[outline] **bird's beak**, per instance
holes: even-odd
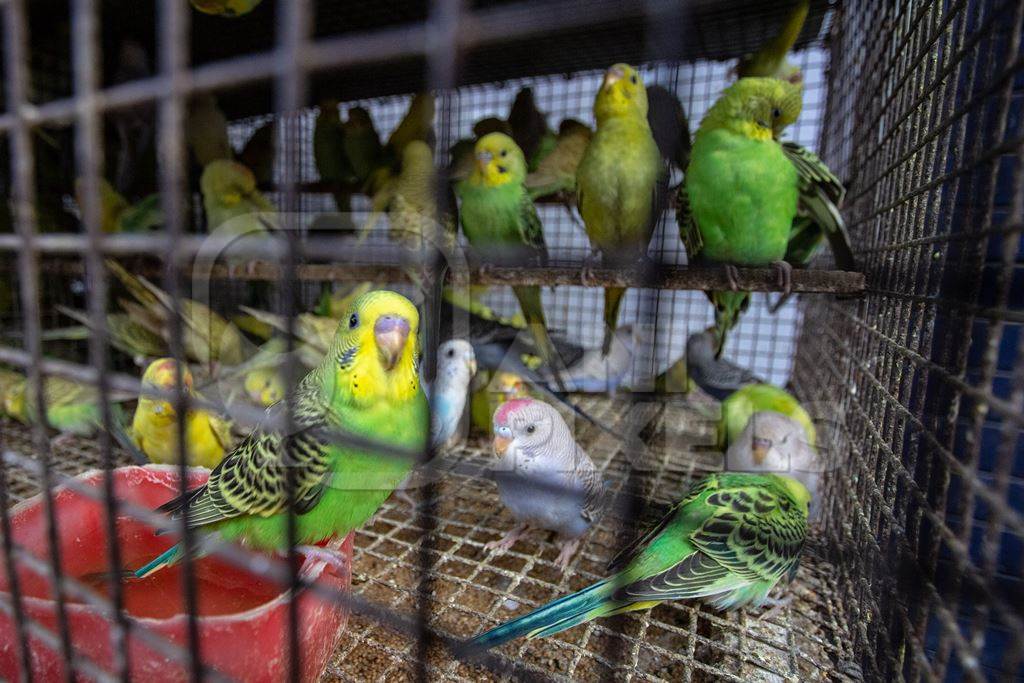
[[[485,170],[486,166],[492,161],[493,157],[492,152],[485,151],[481,151],[476,154],[478,168],[482,171]]]
[[[616,67],[608,70],[605,75],[603,84],[606,88],[610,86],[622,79],[625,75],[623,71],[620,68]]]
[[[504,456],[513,439],[500,435],[496,434],[493,439],[492,444],[494,452],[498,457]]]
[[[753,460],[756,465],[761,465],[766,458],[769,451],[772,446],[772,440],[757,437],[752,438],[752,447],[751,451]]]
[[[408,319],[398,315],[384,315],[379,317],[374,326],[375,339],[382,363],[387,370],[391,370],[397,363],[405,346],[410,330]]]
[[[468,366],[469,370],[471,376],[475,375],[478,369],[476,360],[473,359],[468,362]]]

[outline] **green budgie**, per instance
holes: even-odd
[[[338,185],[342,185],[355,181],[355,175],[349,162],[344,147],[345,132],[340,119],[338,102],[334,100],[325,100],[320,103],[313,134],[313,148],[315,165],[322,181]],[[351,191],[337,187],[331,191],[338,211],[345,214],[351,213]]]
[[[381,142],[369,112],[364,107],[354,107],[348,110],[347,119],[342,125],[344,150],[352,171],[359,182],[364,183],[379,164],[382,152]]]
[[[47,424],[63,435],[93,436],[101,424],[100,394],[96,386],[57,376],[46,376],[43,382]],[[26,379],[9,388],[4,397],[4,413],[26,424],[36,424],[39,420],[35,384]],[[109,392],[109,401],[116,402],[134,398],[129,392]]]
[[[795,479],[773,474],[725,473],[709,475],[690,489],[686,496],[654,528],[628,546],[608,567],[616,574],[576,593],[563,597],[476,637],[469,646],[483,650],[522,636],[533,638],[548,636],[600,617],[653,607],[666,600],[706,598],[716,609],[729,610],[748,604],[762,605],[780,580],[791,578],[796,572],[806,536],[810,492]]]
[[[759,412],[776,412],[795,420],[803,426],[810,446],[816,446],[816,432],[812,419],[796,398],[784,390],[771,384],[758,383],[743,386],[722,400],[721,413],[717,429],[717,445],[723,451],[741,435],[752,415]]]
[[[736,266],[771,266],[777,270],[780,286],[789,291],[791,266],[784,261],[798,203],[800,184],[798,171],[775,137],[776,125],[792,118],[794,103],[802,100],[800,89],[792,83],[768,78],[745,78],[727,88],[705,116],[696,134],[689,165],[677,197],[677,217],[681,237],[691,263],[707,262],[724,264],[731,284],[731,291],[715,291],[708,294],[716,310],[717,355],[721,353],[727,335],[749,303],[750,292],[740,292],[736,283]]]
[[[470,176],[456,185],[456,192],[460,199],[460,222],[470,245],[487,260],[503,264],[546,264],[547,251],[538,214],[525,186],[526,164],[522,151],[510,137],[502,133],[491,133],[479,139],[475,147],[477,165]],[[518,286],[513,289],[543,359],[549,362],[558,355],[548,334],[539,286]]]
[[[163,505],[160,510],[177,519],[186,514],[190,526],[261,551],[280,552],[287,548],[287,526],[285,461],[293,468],[297,542],[304,546],[347,534],[367,521],[410,470],[414,460],[377,454],[372,449],[332,443],[328,430],[335,430],[414,452],[425,447],[429,431],[429,408],[418,378],[418,311],[407,298],[389,291],[373,291],[357,299],[339,325],[329,353],[298,385],[294,407],[295,433],[288,435],[258,427],[213,470],[207,483]],[[178,561],[181,549],[176,545],[136,571],[136,577],[144,577]],[[283,402],[268,409],[269,415],[283,415]],[[314,548],[302,548],[307,555],[325,552]]]
[[[589,240],[601,253],[605,263],[628,266],[634,265],[644,257],[655,225],[667,172],[647,118],[648,104],[645,87],[637,71],[627,64],[616,64],[607,70],[593,104],[597,128],[577,168],[577,202]],[[618,324],[618,314],[626,288],[610,287],[605,289],[604,314],[605,329],[603,350],[607,355]]]

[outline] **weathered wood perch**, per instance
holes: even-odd
[[[678,290],[700,290],[729,289],[729,284],[724,269],[709,267],[663,266],[644,275],[628,269],[594,268],[584,277],[582,267],[564,266],[530,267],[495,267],[459,273],[449,271],[448,278],[454,282],[468,282],[487,285],[520,285],[605,287],[612,286],[637,287]],[[399,282],[410,280],[404,267],[392,265],[348,264],[300,264],[295,267],[297,279],[312,281],[352,281]],[[865,276],[857,272],[806,269],[792,271],[792,291],[799,293],[824,293],[850,296],[863,294],[865,287]],[[231,269],[222,265],[213,266],[211,277],[274,281],[281,278],[284,270],[280,265],[264,261],[254,261]],[[742,290],[775,292],[780,291],[774,270],[762,268],[740,268],[737,280]]]

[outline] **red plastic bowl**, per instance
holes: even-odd
[[[279,584],[256,576],[211,556],[195,562],[200,655],[204,664],[235,680],[277,682],[286,678],[289,664],[287,591]],[[63,572],[106,594],[107,542],[104,506],[98,501],[60,486],[54,494]],[[125,609],[133,623],[132,632],[141,627],[185,649],[187,621],[183,604],[180,571],[176,566],[139,581],[130,580],[123,583]],[[302,679],[315,680],[323,671],[344,630],[348,613],[335,603],[308,590],[301,593],[298,601]],[[105,670],[113,672],[111,625],[104,611],[68,597],[67,612],[72,642],[77,653]],[[176,466],[125,467],[115,471],[116,498],[153,509],[178,494]],[[188,662],[166,655],[136,635],[130,634],[127,651],[133,680],[187,680]],[[122,514],[117,526],[123,566],[136,568],[175,542],[174,534],[157,536],[150,526]],[[44,507],[40,495],[11,509],[13,540],[35,556],[48,562]],[[24,562],[16,562],[26,615],[56,633],[58,620],[48,578],[29,568]],[[332,589],[346,590],[351,580],[352,535],[327,547],[341,551],[346,561],[342,571],[308,558],[302,567],[303,576]],[[6,611],[0,611],[0,678],[17,681],[20,669],[14,622]],[[60,680],[63,676],[63,656],[36,638],[29,637],[33,680]],[[101,488],[103,474],[95,470],[77,477],[82,483]],[[8,575],[0,557],[0,599],[9,600]],[[190,471],[190,487],[206,481],[208,470]]]

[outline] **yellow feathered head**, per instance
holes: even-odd
[[[147,395],[146,391],[173,392],[177,386],[178,366],[176,359],[167,357],[155,360],[148,365],[142,377],[142,393],[139,404],[148,403],[148,409],[155,414],[172,417],[176,414],[172,403],[164,397],[153,394]],[[181,367],[181,374],[182,390],[187,394],[191,394],[194,382],[193,376],[188,367]]]
[[[719,98],[705,116],[698,131],[697,136],[709,130],[727,128],[737,133],[753,139],[765,141],[778,138],[784,129],[797,120],[802,108],[802,84],[771,78],[742,78],[724,90]]]
[[[471,183],[494,187],[503,186],[511,183],[520,184],[525,180],[527,165],[522,151],[509,135],[495,132],[485,135],[478,140],[474,148],[476,166],[470,178]]]
[[[27,406],[26,401],[27,380],[21,379],[8,387],[3,397],[3,407],[4,411],[7,415],[24,423],[28,422]]]
[[[595,98],[594,115],[599,124],[605,119],[621,116],[632,116],[646,123],[648,104],[645,86],[637,70],[630,65],[620,63],[612,66],[607,70]]]
[[[246,393],[253,402],[264,407],[268,407],[284,398],[284,384],[280,374],[276,368],[270,367],[254,369],[245,375],[244,382],[244,388]]]
[[[364,294],[354,301],[341,321],[325,362],[334,372],[334,387],[359,403],[370,403],[378,401],[405,401],[414,397],[420,390],[418,372],[418,340],[419,314],[415,306],[406,297],[391,291],[379,290]]]
[[[256,189],[256,180],[254,174],[245,166],[239,163],[224,159],[219,159],[211,162],[205,167],[200,179],[200,187],[205,201],[213,200],[224,206],[233,206],[238,204],[244,197],[252,194]]]

